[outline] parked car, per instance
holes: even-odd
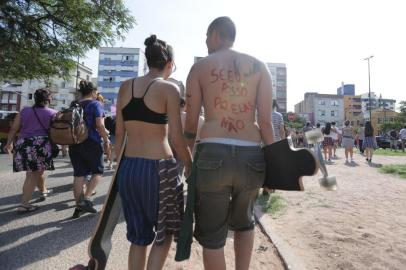
[[[376,138],[377,144],[379,148],[384,148],[382,149],[390,148],[390,140],[388,136],[376,136]],[[397,143],[397,148],[400,149],[402,148],[402,144],[401,140],[398,140]]]

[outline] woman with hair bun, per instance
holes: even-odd
[[[51,92],[47,89],[43,88],[35,91],[34,98],[35,102],[34,106],[23,108],[20,113],[16,115],[9,133],[7,143],[5,147],[9,153],[13,152],[13,172],[26,171],[26,177],[23,187],[23,191],[21,203],[18,207],[17,212],[21,214],[31,212],[37,210],[38,206],[29,203],[36,186],[38,186],[41,193],[41,200],[45,200],[45,198],[50,191],[45,188],[44,179],[44,170],[54,170],[54,164],[52,159],[51,144],[48,134],[52,117],[56,114],[55,110],[48,108],[51,98]],[[18,138],[13,147],[13,143],[15,136],[19,131]]]
[[[98,184],[104,172],[104,166],[103,153],[109,151],[109,141],[103,121],[104,113],[103,108],[100,102],[96,100],[98,94],[97,89],[92,83],[82,80],[79,85],[79,91],[83,98],[78,102],[83,109],[85,122],[88,129],[88,138],[83,142],[79,144],[69,146],[69,154],[74,173],[74,186],[73,190],[76,206],[73,216],[73,218],[78,218],[83,212],[96,213],[97,211],[92,204],[90,197]],[[86,176],[91,175],[90,182],[86,185]]]
[[[166,80],[174,70],[174,62],[172,46],[152,35],[144,41],[146,46],[145,51],[149,72],[144,76],[125,81],[120,87],[117,104],[116,127],[116,156],[119,156],[126,133],[127,139],[124,153],[120,163],[117,178],[124,214],[127,225],[127,238],[131,243],[128,261],[129,269],[144,269],[146,264],[148,269],[162,269],[169,250],[173,234],[177,235],[180,229],[181,218],[183,213],[183,186],[178,174],[178,167],[170,146],[168,142],[168,128],[170,132],[170,139],[177,156],[183,163],[185,167],[185,173],[188,174],[191,164],[191,155],[183,138],[180,113],[180,91],[176,85]],[[146,249],[154,241],[147,260]]]

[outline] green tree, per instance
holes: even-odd
[[[67,77],[71,69],[75,67],[75,59],[84,55],[89,49],[101,47],[103,44],[112,45],[115,39],[123,39],[126,32],[134,26],[135,20],[121,0],[2,0],[0,6],[0,79],[10,78],[23,79],[45,78],[53,76],[60,76]]]
[[[299,129],[303,128],[306,122],[307,121],[303,118],[297,115],[296,116],[295,120],[291,121],[288,118],[288,114],[284,114],[283,116],[284,120],[286,126],[292,128]]]

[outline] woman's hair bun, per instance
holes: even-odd
[[[87,82],[85,80],[81,80],[79,84],[79,88],[83,89],[87,88]]]
[[[151,35],[151,36],[145,39],[144,45],[147,46],[151,46],[157,42],[157,38],[156,35]]]
[[[92,82],[89,82],[85,80],[81,80],[79,84],[79,92],[83,94],[81,95],[87,95],[93,91],[98,89],[94,86]]]

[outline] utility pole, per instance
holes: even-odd
[[[369,106],[369,111],[370,121],[372,121],[372,112],[371,95],[370,78],[370,59],[374,57],[373,55],[372,55],[368,57],[363,60],[367,60],[368,64],[368,79],[369,95],[369,102],[368,100]]]

